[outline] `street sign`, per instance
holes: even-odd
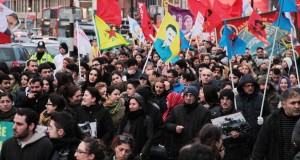
[[[36,19],[36,13],[32,12],[31,12],[27,14],[27,19],[34,20]]]

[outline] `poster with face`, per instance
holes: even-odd
[[[194,17],[190,11],[189,10],[183,9],[170,5],[168,5],[168,11],[172,16],[178,23],[180,28],[184,33],[185,35],[190,33],[194,24]]]
[[[0,33],[3,33],[0,35],[6,36],[6,38],[9,38],[12,34],[21,24],[21,23],[16,13],[8,8],[6,6],[1,3],[0,4]],[[11,41],[9,40],[7,41],[1,41],[0,43],[7,42]]]

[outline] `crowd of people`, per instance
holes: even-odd
[[[209,41],[205,40],[198,44],[192,40],[193,49],[181,52],[179,60],[173,64],[165,64],[155,50],[151,52],[147,62],[147,57],[151,44],[132,45],[125,47],[120,47],[102,52],[100,57],[97,53],[92,53],[88,60],[78,60],[78,56],[69,56],[67,43],[61,43],[59,50],[60,54],[53,58],[45,51],[45,43],[40,41],[37,46],[37,51],[27,62],[25,67],[16,66],[9,69],[5,62],[0,64],[0,121],[13,122],[13,136],[5,141],[2,146],[0,160],[22,159],[39,160],[87,160],[161,160],[165,159],[180,160],[300,160],[300,120],[300,91],[296,70],[299,59],[294,60],[293,51],[289,49],[269,60],[268,54],[262,47],[258,47],[256,53],[251,53],[247,48],[244,55],[235,55],[232,59],[228,59],[225,51]],[[211,122],[216,118],[232,115],[241,112],[249,127],[245,128],[228,126],[225,135],[225,128]],[[93,51],[98,52],[97,45],[93,42]]]

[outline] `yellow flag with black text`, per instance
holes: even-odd
[[[178,24],[174,18],[169,14],[171,13],[166,12],[166,13],[160,27],[155,40],[154,44],[153,44],[155,49],[159,55],[161,59],[165,62],[172,62],[173,59],[179,54],[180,50],[180,29]]]
[[[95,16],[94,20],[96,27],[97,37],[100,50],[106,50],[114,47],[121,46],[129,45],[130,43],[120,34],[116,32],[107,25],[101,18],[96,15]]]

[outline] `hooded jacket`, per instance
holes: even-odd
[[[31,138],[26,141],[22,141],[14,137],[10,138],[4,142],[2,147],[0,160],[5,160],[50,160],[53,150],[53,146],[49,139],[45,136],[45,131],[42,131],[38,125],[34,133]]]
[[[255,142],[261,126],[257,124],[257,119],[260,115],[261,106],[263,97],[263,95],[259,93],[259,86],[255,79],[249,74],[245,74],[242,78],[238,84],[237,89],[239,94],[238,94],[236,98],[237,110],[242,111],[243,114],[245,118],[250,125],[251,127],[248,133],[250,137],[250,141],[249,143],[251,150]],[[254,92],[250,95],[246,93],[245,94],[243,87],[246,83],[253,83],[254,85]],[[263,112],[262,116],[265,117],[270,113],[269,105],[266,99],[264,102],[263,108]]]

